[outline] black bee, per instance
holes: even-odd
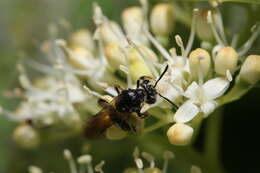
[[[168,68],[168,64],[165,69],[155,83],[153,79],[148,76],[144,76],[140,77],[137,81],[137,85],[136,89],[130,89],[130,88],[122,90],[117,85],[115,88],[118,94],[110,103],[104,100],[99,100],[99,104],[104,108],[95,115],[90,117],[87,121],[85,125],[84,132],[85,136],[89,138],[94,138],[102,136],[106,130],[106,129],[115,124],[116,125],[123,130],[135,132],[138,131],[138,125],[142,123],[143,119],[149,115],[146,112],[141,114],[141,108],[145,103],[150,104],[154,104],[156,101],[157,94],[158,95],[165,99],[176,107],[176,105],[168,99],[164,97],[156,91],[156,87],[158,83],[163,76],[166,72]]]

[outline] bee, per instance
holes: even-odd
[[[156,91],[156,87],[158,83],[167,71],[169,65],[167,65],[163,72],[158,79],[154,82],[152,78],[148,76],[144,76],[140,77],[137,81],[137,85],[135,89],[128,88],[126,89],[122,89],[118,86],[114,86],[119,96],[114,97],[111,103],[101,99],[97,102],[104,108],[100,112],[90,117],[86,122],[84,129],[84,133],[87,138],[96,138],[102,136],[107,129],[113,125],[115,125],[123,130],[127,131],[138,132],[138,125],[142,124],[144,117],[145,119],[148,115],[146,112],[142,113],[141,110],[144,104],[154,104],[157,99],[157,95],[158,95],[170,103],[176,108],[176,105],[168,99]]]

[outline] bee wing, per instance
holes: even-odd
[[[90,117],[87,121],[84,129],[84,133],[87,138],[97,138],[102,137],[107,128],[108,128],[113,125],[113,121],[111,119],[110,114],[113,113],[109,110],[111,109],[104,109],[95,115]]]

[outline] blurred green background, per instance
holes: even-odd
[[[42,168],[47,172],[68,172],[68,167],[62,156],[62,152],[64,148],[69,148],[78,157],[81,153],[83,144],[92,146],[90,152],[94,157],[94,164],[101,160],[106,160],[105,172],[121,172],[126,168],[134,165],[132,158],[132,151],[137,144],[144,151],[150,152],[156,156],[158,166],[162,161],[162,153],[165,149],[176,151],[176,159],[171,161],[170,169],[180,173],[189,171],[188,165],[197,163],[195,158],[189,158],[177,153],[183,153],[184,148],[169,145],[165,135],[164,135],[166,128],[158,131],[157,134],[162,134],[160,140],[152,134],[144,137],[132,137],[119,141],[110,141],[106,140],[96,141],[87,141],[81,137],[77,137],[66,139],[60,141],[43,144],[40,148],[31,150],[25,150],[18,147],[13,143],[11,134],[15,124],[0,116],[0,173],[22,173],[27,171],[27,167],[31,165],[36,165]],[[14,88],[17,84],[17,72],[14,67],[19,58],[19,52],[24,51],[33,58],[41,42],[48,38],[48,25],[51,23],[57,23],[62,19],[66,19],[71,23],[73,30],[84,27],[93,29],[92,16],[92,0],[23,0],[0,0],[0,105],[6,108],[11,109],[15,107],[16,102],[3,96],[5,91]],[[225,107],[225,113],[222,122],[221,133],[221,158],[225,169],[229,172],[235,173],[242,172],[260,172],[260,160],[258,156],[260,152],[259,118],[260,114],[260,90],[257,88],[252,90],[244,97],[240,101],[230,104]],[[226,3],[221,7],[224,17],[225,26],[229,28],[228,33],[239,32],[242,36],[240,43],[250,35],[250,26],[260,20],[260,9],[259,5]],[[109,18],[120,21],[120,14],[123,8],[130,5],[139,4],[134,0],[96,0]],[[213,117],[209,117],[202,125],[202,130],[196,143],[196,148],[202,152],[204,135],[207,123]],[[190,30],[184,25],[179,22],[176,26],[175,33],[178,33],[185,38],[188,34]],[[260,40],[259,37],[250,53],[260,54]],[[159,0],[154,0],[150,3],[155,3]]]

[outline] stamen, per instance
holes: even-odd
[[[159,75],[157,71],[152,63],[151,64],[149,59],[148,61],[148,58],[144,55],[142,51],[133,41],[128,38],[127,39],[127,40],[131,46],[132,44],[133,46],[141,56],[143,60],[146,64],[151,70],[154,76],[157,78]]]
[[[235,49],[236,49],[239,37],[239,34],[235,34],[232,39],[231,42],[231,47]]]
[[[251,47],[254,42],[257,38],[258,34],[259,36],[260,30],[260,25],[259,23],[255,25],[254,25],[251,30],[252,30],[252,34],[253,33],[251,36],[244,44],[239,50],[238,53],[240,57],[246,54]]]
[[[142,152],[142,156],[149,162],[150,162],[150,168],[154,168],[155,167],[155,163],[154,158],[151,154],[144,152]]]
[[[173,153],[169,151],[165,151],[163,157],[164,157],[163,172],[163,173],[167,173],[168,164],[169,160],[170,159],[174,158],[174,154]]]
[[[172,58],[165,48],[156,40],[148,30],[147,28],[144,32],[145,33],[147,37],[151,42],[158,50],[166,60],[170,61]]]
[[[216,10],[216,18],[215,22],[216,20],[216,25],[219,31],[220,35],[220,36],[225,44],[227,45],[228,44],[224,30],[223,20],[219,9],[217,7],[215,8]]]
[[[221,46],[225,46],[225,44],[222,40],[217,31],[213,22],[212,16],[212,12],[210,11],[208,11],[207,16],[207,20],[210,25],[212,31],[215,38],[219,45],[220,44]]]
[[[139,148],[136,146],[134,150],[133,155],[134,159],[137,159],[139,157],[140,153]]]
[[[228,70],[226,72],[226,78],[229,79],[227,80],[231,82],[233,79],[231,72]]]
[[[182,39],[181,38],[179,35],[176,35],[175,38],[175,40],[177,44],[181,49],[181,53],[184,58],[185,51]]]
[[[96,171],[100,173],[104,173],[104,171],[102,169],[103,165],[104,167],[105,162],[103,159],[99,164],[95,166],[95,171]]]
[[[22,64],[18,64],[17,67],[17,68],[20,73],[19,77],[19,81],[22,86],[22,87],[26,89],[31,88],[31,82],[28,77],[24,68]]]
[[[71,173],[77,173],[77,170],[76,165],[73,158],[72,153],[67,149],[65,149],[63,155],[64,153],[64,158],[68,161]]]
[[[77,161],[78,161],[78,162],[80,165],[80,173],[86,173],[86,169],[85,165],[87,165],[88,171],[88,173],[93,173],[93,169],[91,165],[92,157],[89,155],[82,155],[84,156],[80,156]]]
[[[97,84],[101,87],[109,94],[113,96],[117,96],[118,94],[114,87],[113,86],[109,86],[108,83],[102,82],[97,82]]]
[[[196,28],[197,21],[198,15],[198,9],[194,9],[193,12],[193,16],[192,21],[191,30],[187,45],[184,52],[184,57],[187,57],[189,53],[190,52],[194,41]]]
[[[136,158],[135,161],[136,165],[138,169],[138,171],[139,173],[143,173],[143,163],[141,159],[140,158]]]
[[[92,90],[85,85],[83,87],[89,94],[98,98],[102,98],[102,95]]]

